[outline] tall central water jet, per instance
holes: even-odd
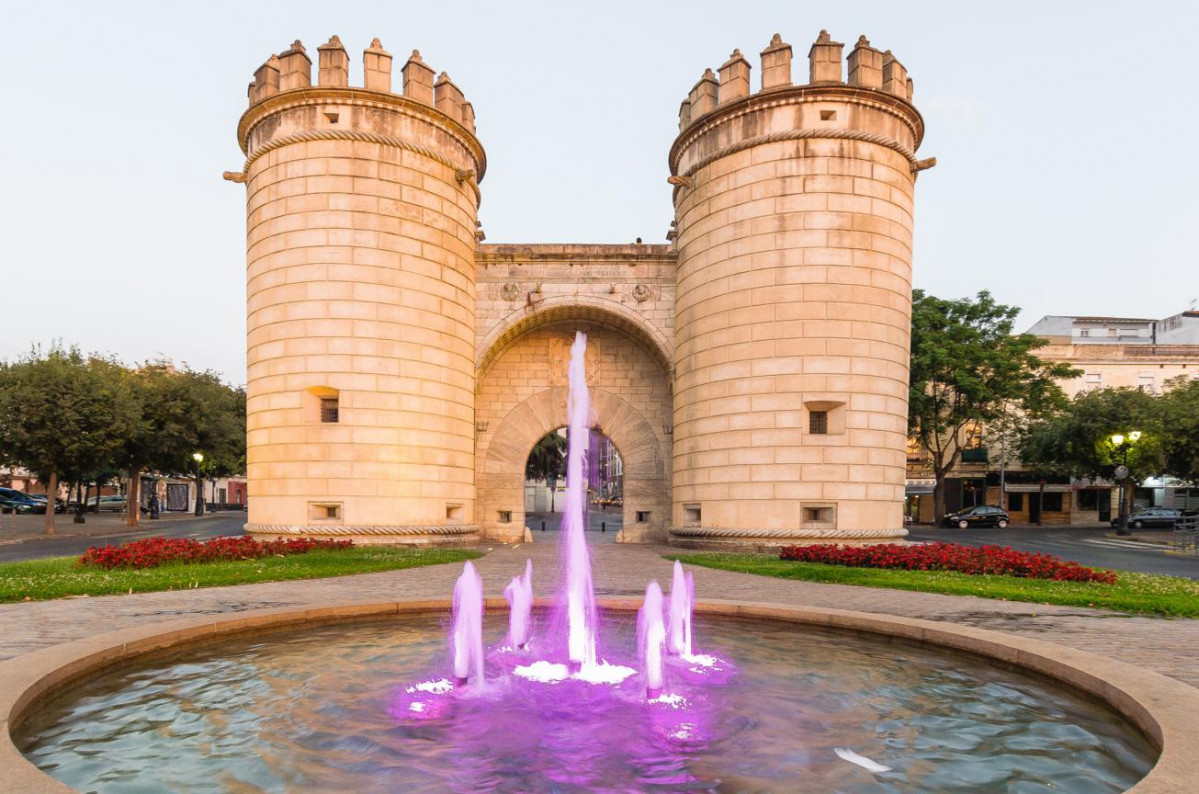
[[[590,402],[586,382],[585,361],[586,335],[579,330],[572,346],[569,370],[569,390],[567,403],[568,423],[567,487],[565,510],[563,518],[563,553],[566,571],[565,579],[568,626],[568,657],[570,666],[576,670],[596,664],[596,635],[597,613],[595,605],[588,546],[585,535],[586,482],[584,478],[585,449],[589,431]]]

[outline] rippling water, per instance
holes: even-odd
[[[549,686],[505,678],[477,697],[451,697],[436,719],[396,719],[388,709],[403,686],[446,673],[445,628],[435,618],[342,626],[228,642],[166,661],[108,674],[44,708],[16,737],[19,748],[39,767],[79,790],[101,792],[249,792],[272,791],[439,792],[713,791],[898,792],[1118,792],[1147,774],[1156,753],[1133,729],[1112,712],[1040,681],[956,655],[783,624],[743,623],[696,617],[696,649],[734,659],[738,673],[719,683],[686,682],[676,670],[674,689],[687,693],[689,709],[640,703],[635,680],[618,690],[572,682]],[[629,660],[635,631],[631,616],[607,615],[601,627],[609,659]],[[837,757],[834,747],[845,747],[893,769],[877,775]],[[484,626],[490,643],[501,641],[505,627],[497,616]]]

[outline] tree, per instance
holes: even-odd
[[[1135,484],[1162,473],[1166,466],[1166,452],[1159,399],[1144,391],[1128,388],[1106,388],[1078,394],[1065,412],[1041,421],[1031,427],[1022,447],[1022,459],[1037,471],[1094,479],[1113,479],[1116,467],[1125,464],[1130,473],[1123,485],[1122,498],[1128,499]],[[1116,433],[1125,436],[1125,443],[1116,446],[1111,439]],[[1129,436],[1134,431],[1141,433],[1134,442]]]
[[[962,431],[968,423],[976,422],[986,426],[1017,414],[1032,418],[1052,412],[1065,404],[1065,397],[1056,380],[1075,376],[1078,372],[1065,364],[1044,361],[1032,353],[1047,342],[1032,334],[1012,334],[1012,325],[1020,309],[997,303],[987,291],[980,291],[975,299],[944,300],[914,289],[913,301],[909,403],[909,431],[929,453],[929,459],[936,481],[934,496],[936,515],[941,516],[945,510],[944,479],[960,459]]]
[[[543,436],[530,453],[526,465],[526,479],[536,482],[546,482],[550,489],[551,501],[551,512],[554,512],[554,484],[563,474],[568,446],[568,439],[556,430]]]
[[[1166,384],[1167,390],[1158,400],[1158,413],[1161,426],[1164,457],[1164,473],[1191,483],[1199,483],[1199,379],[1176,378]]]
[[[54,534],[54,512],[52,508],[60,478],[78,480],[111,464],[135,420],[135,410],[121,368],[115,361],[94,355],[86,358],[75,348],[65,349],[56,345],[44,354],[37,348],[17,362],[0,364],[0,461],[29,469],[46,483],[49,498],[44,527],[45,534]]]
[[[124,442],[121,461],[130,479],[130,504],[127,520],[132,524],[137,522],[140,501],[137,493],[140,471],[148,469],[171,474],[194,476],[196,467],[193,456],[198,452],[204,455],[205,475],[217,477],[244,472],[246,449],[246,407],[244,390],[225,385],[218,375],[210,371],[198,372],[185,368],[180,370],[165,362],[148,362],[131,374],[141,412],[135,431]]]

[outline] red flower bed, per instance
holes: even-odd
[[[319,549],[344,549],[354,546],[351,540],[338,541],[304,538],[262,541],[247,536],[219,537],[204,541],[156,536],[118,546],[90,547],[79,559],[78,564],[108,569],[121,568],[151,568],[170,562],[197,563],[261,558],[269,556],[302,554]]]
[[[932,543],[921,545],[884,544],[864,546],[840,546],[831,544],[784,547],[779,558],[786,560],[859,567],[907,570],[944,570],[976,575],[1002,575],[1063,581],[1116,583],[1116,573],[1100,571],[1048,554],[1017,551],[1009,547],[988,546],[976,547],[947,543]]]

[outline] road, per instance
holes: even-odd
[[[912,527],[908,540],[953,542],[974,545],[1002,545],[1024,551],[1049,553],[1090,566],[1178,576],[1199,580],[1199,557],[1185,557],[1166,554],[1166,547],[1105,536],[1113,530],[1102,527],[1023,527],[957,529],[922,527]]]
[[[66,535],[48,538],[41,537],[0,545],[0,562],[28,560],[52,557],[80,555],[91,546],[111,544],[117,545],[133,540],[152,536],[185,537],[200,539],[229,535],[242,535],[245,521],[245,513],[231,512],[213,517],[191,520],[175,520],[159,522],[144,521],[138,529],[133,531],[116,529],[111,533],[82,537]]]

